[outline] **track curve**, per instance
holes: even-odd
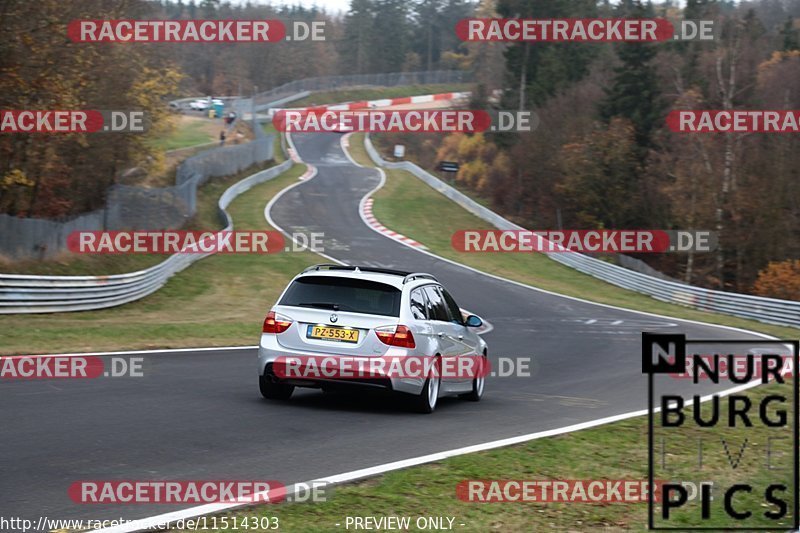
[[[145,377],[81,382],[0,382],[4,454],[0,458],[0,498],[5,516],[75,518],[140,518],[181,508],[161,505],[91,506],[74,504],[66,495],[69,484],[80,479],[271,479],[292,483],[473,444],[560,427],[645,408],[646,382],[641,373],[641,330],[684,333],[693,338],[720,339],[756,337],[728,329],[617,309],[534,290],[484,275],[401,244],[368,228],[359,215],[359,201],[381,182],[378,170],[354,166],[341,149],[339,134],[306,134],[293,136],[298,154],[318,169],[315,177],[287,190],[271,205],[270,216],[285,232],[324,231],[326,254],[342,262],[432,272],[447,286],[461,306],[489,319],[495,330],[485,335],[492,357],[532,356],[533,376],[526,378],[488,378],[484,400],[476,404],[453,399],[443,400],[433,416],[411,414],[395,399],[363,399],[299,390],[289,403],[262,402],[256,387],[255,349],[147,354]]]

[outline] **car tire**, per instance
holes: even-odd
[[[438,356],[435,363],[436,375],[431,375],[427,378],[420,394],[414,397],[413,406],[415,411],[424,414],[431,414],[435,409],[438,401],[441,379],[441,363]]]
[[[294,386],[281,383],[267,375],[261,375],[259,378],[259,388],[261,393],[264,398],[272,400],[288,400],[291,396],[294,390]]]
[[[460,397],[466,400],[475,402],[480,401],[483,395],[485,387],[485,377],[483,374],[483,370],[482,368],[480,375],[476,376],[472,383],[472,391],[468,393],[460,395]],[[484,362],[483,360],[484,365],[488,363],[487,357],[485,353],[483,356]]]

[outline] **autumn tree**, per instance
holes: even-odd
[[[100,18],[145,18],[151,11],[151,4],[139,1],[120,3],[107,0],[89,0],[79,3],[67,3],[51,0],[33,2],[10,0],[0,4],[0,18],[5,36],[0,42],[0,109],[83,110],[144,110],[155,133],[162,127],[166,113],[166,97],[175,93],[180,75],[152,49],[131,44],[73,43],[66,38],[66,25],[70,20]],[[0,136],[0,205],[6,213],[23,216],[62,217],[93,209],[102,203],[105,192],[120,171],[146,161],[153,151],[141,134],[101,133],[41,134],[11,134]]]
[[[779,262],[770,262],[766,268],[760,271],[757,279],[754,285],[754,292],[761,296],[798,301],[800,298],[800,260],[786,260]]]

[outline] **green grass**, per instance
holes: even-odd
[[[273,150],[274,160],[279,164],[285,161],[286,159],[281,146],[281,135],[276,129],[272,121],[267,123],[263,123],[262,126],[263,131],[268,135],[274,135]]]
[[[305,98],[286,104],[292,107],[300,107],[330,104],[346,102],[400,97],[449,92],[455,92],[470,91],[471,84],[427,84],[425,85],[418,85],[378,88],[372,87],[358,88],[335,91],[329,91],[315,92]]]
[[[382,224],[427,246],[431,252],[487,272],[547,290],[602,303],[653,313],[753,330],[788,339],[800,338],[800,331],[796,328],[777,326],[720,314],[706,312],[659,301],[642,294],[620,288],[555,262],[542,254],[500,253],[467,253],[455,251],[451,245],[451,234],[458,229],[495,229],[492,225],[473,215],[445,197],[408,172],[401,170],[386,170],[387,184],[374,195],[373,213]],[[358,133],[350,137],[351,154],[361,164],[373,166],[363,147],[364,134]],[[430,217],[429,213],[437,213],[436,217]]]
[[[149,145],[162,151],[166,151],[195,146],[215,141],[218,139],[210,132],[219,128],[217,124],[210,121],[204,120],[198,117],[197,120],[188,121],[184,120],[179,126],[172,129],[163,135],[151,140]]]
[[[313,503],[283,503],[260,506],[222,515],[231,517],[278,517],[281,530],[314,532],[343,531],[346,516],[412,516],[454,516],[457,531],[586,531],[598,529],[646,531],[647,503],[612,503],[614,504],[509,502],[497,503],[463,502],[456,497],[456,486],[464,480],[647,480],[647,419],[639,417],[574,433],[531,441],[523,444],[455,457],[438,462],[396,471],[362,481],[332,488],[328,501]],[[759,492],[769,483],[782,482],[791,487],[791,470],[769,471],[764,468],[764,454],[768,438],[789,436],[790,428],[769,428],[759,424],[745,431],[740,428],[696,429],[693,425],[673,430],[666,436],[668,459],[669,475],[655,470],[657,480],[696,482],[714,480],[717,489],[711,521],[700,523],[697,503],[689,504],[669,525],[720,527],[732,524],[720,511],[722,498],[721,489],[736,481],[749,483]],[[707,445],[702,472],[697,472],[695,446],[682,454],[671,443],[695,442],[702,437]],[[735,448],[734,457],[745,437],[750,443],[735,471],[730,466],[718,439],[723,439]],[[789,384],[773,384],[748,391],[754,406],[769,393],[789,394]],[[776,467],[791,456],[788,440],[773,440],[771,444]],[[768,510],[763,504],[762,491],[749,497],[738,497],[735,502],[758,513]],[[778,524],[768,524],[789,527],[790,519]],[[722,399],[722,412],[726,412],[727,399]],[[704,404],[703,411],[707,415],[710,404]],[[231,527],[211,531],[233,531]],[[767,519],[761,519],[761,525],[767,525]]]
[[[3,333],[3,355],[74,352],[105,350],[237,345],[256,344],[265,312],[274,302],[282,289],[295,274],[307,265],[322,261],[310,252],[291,252],[264,255],[222,254],[205,258],[170,279],[164,287],[146,298],[120,307],[95,311],[41,315],[0,315],[0,329]],[[270,228],[263,217],[264,205],[279,191],[295,181],[305,170],[305,165],[295,165],[281,176],[255,187],[234,201],[229,208],[237,230]]]

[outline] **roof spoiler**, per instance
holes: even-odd
[[[303,273],[327,270],[341,270],[357,272],[363,272],[387,274],[391,275],[404,276],[403,284],[414,279],[426,278],[436,281],[436,279],[433,275],[425,273],[410,273],[406,271],[375,267],[352,265],[354,266],[329,263],[325,263],[310,266],[303,270]]]

